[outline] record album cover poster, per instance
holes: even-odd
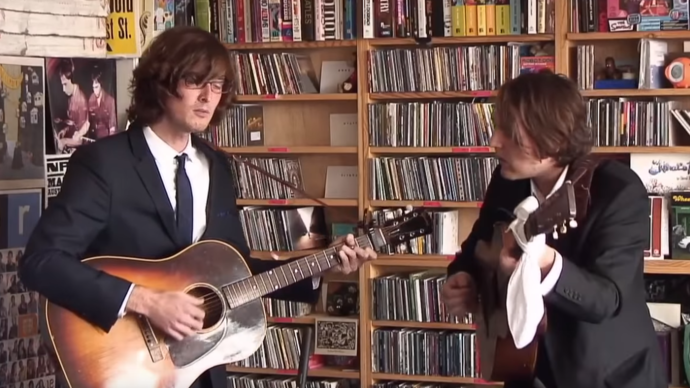
[[[68,58],[51,58],[46,60],[47,68],[48,101],[52,132],[52,144],[48,151],[49,154],[70,154],[80,146],[114,134],[118,132],[116,104],[116,62],[112,59]]]
[[[637,173],[646,188],[648,193],[653,194],[667,194],[672,191],[686,191],[690,190],[690,159],[687,154],[676,154],[652,153],[648,154],[634,153],[630,153],[630,168]]]
[[[43,187],[45,178],[44,161],[44,120],[45,115],[44,106],[44,60],[35,58],[0,57],[0,189],[18,189]]]
[[[27,289],[17,277],[17,264],[24,252],[24,247],[40,216],[43,206],[41,189],[29,190],[5,191],[0,192],[0,254],[0,386],[6,387],[45,388],[55,387],[54,367],[41,344],[38,326],[38,294]]]

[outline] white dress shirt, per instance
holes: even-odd
[[[210,182],[210,171],[209,162],[204,154],[193,146],[190,136],[187,146],[182,152],[177,152],[158,136],[150,127],[146,126],[143,130],[146,142],[153,156],[174,213],[176,206],[176,187],[175,180],[178,164],[176,157],[184,153],[187,157],[185,169],[191,184],[193,200],[193,243],[197,243],[205,231],[207,225],[206,208]],[[126,305],[134,287],[132,283],[124,299],[119,312],[120,317],[124,316]],[[313,278],[314,290],[320,286],[320,277]]]

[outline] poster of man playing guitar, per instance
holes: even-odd
[[[47,60],[47,65],[49,104],[54,142],[55,154],[70,154],[79,146],[93,142],[100,138],[114,134],[116,130],[115,89],[115,62],[107,59],[87,59],[53,58]]]

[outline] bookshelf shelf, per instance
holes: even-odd
[[[677,89],[667,88],[665,89],[605,89],[583,90],[582,89],[581,94],[586,97],[659,97],[668,96],[672,97],[677,96],[690,96],[690,89]]]
[[[545,42],[554,40],[554,34],[524,34],[520,35],[505,35],[483,36],[461,37],[447,37],[431,38],[431,45],[445,45],[498,43],[517,42]],[[374,47],[416,45],[418,44],[414,39],[408,38],[379,38],[377,39],[368,39],[366,40],[369,45]]]
[[[440,259],[427,258],[426,255],[419,255],[417,260],[406,259],[400,259],[390,258],[386,256],[381,257],[370,265],[374,267],[396,267],[415,268],[446,269],[452,259],[446,259],[438,260]]]
[[[358,97],[357,94],[336,93],[332,94],[327,94],[314,93],[310,94],[294,94],[272,95],[241,95],[235,96],[234,101],[244,103],[273,102],[318,102],[341,101],[357,101]]]
[[[400,266],[413,266],[433,268],[446,268],[455,255],[380,255],[378,259],[370,265],[391,267]],[[650,274],[686,275],[690,275],[690,260],[673,260],[667,259],[665,260],[645,260],[644,267],[644,274]]]
[[[442,201],[382,201],[377,200],[369,202],[372,207],[403,207],[410,205],[414,207],[437,208],[461,208],[476,209],[481,208],[482,202],[464,202]]]
[[[310,368],[307,375],[311,377],[332,378],[359,379],[360,375],[358,371],[337,369],[328,367],[320,367],[318,368]],[[250,368],[227,365],[225,370],[232,373],[255,374],[279,375],[288,376],[297,376],[297,370],[289,369]]]
[[[313,200],[305,198],[301,198],[297,199],[237,199],[237,205],[240,206],[323,206],[323,205]],[[352,207],[358,205],[357,199],[325,199],[319,199],[329,206],[336,207]]]
[[[369,100],[379,100],[383,101],[390,100],[420,100],[431,99],[435,100],[442,99],[477,98],[486,97],[491,97],[496,95],[496,91],[454,91],[450,92],[412,92],[380,93],[373,93],[369,94]]]
[[[486,386],[500,386],[503,384],[490,382],[480,379],[460,377],[435,376],[431,375],[427,376],[423,375],[405,375],[381,373],[373,373],[371,377],[375,380],[385,380],[406,381],[427,382],[451,384],[470,384]]]
[[[269,42],[253,43],[231,44],[224,44],[230,50],[280,50],[303,49],[318,49],[341,48],[353,48],[357,46],[357,40],[333,40],[329,41],[321,41],[313,42],[309,41],[297,42]]]
[[[489,154],[494,152],[493,147],[486,147],[482,146],[474,147],[463,147],[369,147],[370,153],[384,155],[388,154],[429,155],[435,154],[439,155],[446,154],[461,154],[457,156],[468,154]],[[663,147],[641,146],[627,146],[625,147],[594,147],[592,151],[598,154],[618,154],[641,153],[690,153],[690,146],[675,146]]]
[[[224,147],[223,150],[233,154],[357,154],[358,150],[357,147],[343,147],[321,146],[267,146],[265,147]]]
[[[391,321],[375,320],[371,322],[372,328],[409,328],[426,329],[449,330],[469,330],[467,331],[475,330],[475,325],[471,324],[448,323],[442,322],[428,322],[406,321]]]
[[[644,272],[647,274],[656,274],[679,275],[690,275],[690,260],[645,260]]]
[[[315,314],[306,315],[297,317],[267,317],[267,322],[272,323],[278,323],[299,324],[314,324],[315,318],[319,315]]]
[[[459,146],[457,147],[370,147],[369,150],[372,154],[379,154],[383,155],[388,154],[489,154],[494,152],[493,147],[481,146]]]
[[[690,39],[690,31],[634,31],[630,32],[617,32],[613,33],[607,32],[581,33],[567,33],[566,38],[569,41],[599,41],[608,40],[613,41],[646,39],[656,39],[679,40]]]
[[[455,254],[450,254],[446,255],[440,254],[414,255],[416,254],[392,254],[390,255],[379,255],[378,260],[374,264],[380,263],[382,259],[383,260],[426,260],[424,261],[433,260],[444,261],[448,262],[452,260],[455,256]]]
[[[594,153],[603,154],[618,154],[641,153],[690,153],[690,147],[686,146],[655,147],[651,146],[646,147],[644,146],[637,146],[635,147],[596,147],[593,151]]]

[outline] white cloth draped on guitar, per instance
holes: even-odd
[[[517,348],[521,349],[530,344],[535,337],[537,328],[545,312],[543,296],[541,273],[539,262],[540,257],[544,254],[546,247],[546,241],[545,234],[534,236],[528,241],[524,233],[524,225],[529,215],[539,207],[539,202],[534,196],[530,196],[521,202],[514,211],[516,218],[509,226],[515,237],[517,243],[523,251],[522,255],[510,277],[507,290],[506,307],[509,328]]]

